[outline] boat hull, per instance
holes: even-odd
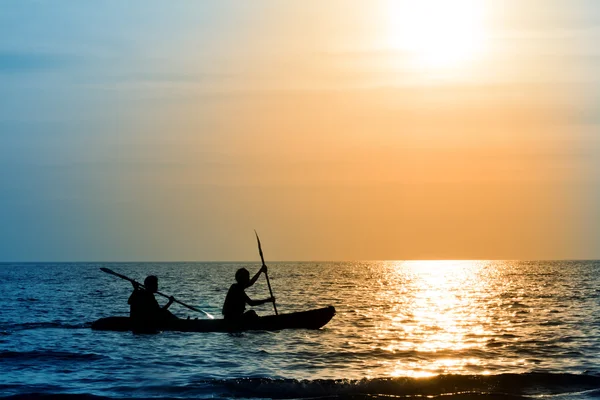
[[[204,319],[200,320],[178,319],[169,322],[162,326],[158,327],[158,330],[163,331],[198,332],[231,332],[252,330],[275,331],[286,329],[318,329],[324,326],[332,319],[335,314],[335,309],[332,305],[327,307],[300,312],[259,317],[255,321],[247,322],[232,321],[221,319]],[[92,330],[109,331],[128,331],[132,330],[131,322],[129,317],[106,317],[93,322],[91,326]]]

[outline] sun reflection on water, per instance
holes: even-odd
[[[405,354],[407,358],[397,362],[391,361],[386,363],[391,376],[405,376],[422,377],[436,375],[440,373],[461,373],[468,369],[477,369],[480,363],[479,359],[473,356],[473,351],[486,348],[487,339],[492,333],[489,329],[489,317],[478,301],[488,291],[489,279],[485,279],[486,261],[403,261],[388,265],[392,285],[386,285],[386,289],[380,293],[380,301],[394,303],[390,310],[385,323],[378,327],[388,337],[396,337],[381,347],[385,352]],[[482,367],[478,373],[487,373]]]

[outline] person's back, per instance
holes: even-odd
[[[137,321],[148,321],[158,314],[160,307],[153,294],[142,288],[134,290],[128,301],[130,308],[130,319]]]
[[[244,290],[254,284],[262,272],[266,272],[267,267],[263,266],[255,275],[251,280],[248,270],[244,268],[239,269],[235,275],[236,283],[232,284],[226,296],[222,311],[224,318],[230,320],[238,319],[251,320],[258,317],[256,313],[252,310],[245,312],[246,304],[253,306],[275,301],[273,297],[262,300],[253,300],[248,297]]]
[[[140,288],[138,284],[134,283],[134,291],[129,298],[128,302],[130,306],[130,317],[133,330],[140,332],[152,332],[158,330],[161,324],[169,319],[177,318],[166,309],[173,303],[174,299],[170,297],[169,301],[162,309],[155,298],[153,293],[157,292],[158,288],[158,277],[151,275],[146,278],[144,282],[145,288]]]
[[[246,295],[242,286],[238,283],[233,283],[230,287],[225,300],[222,311],[224,318],[228,319],[238,317],[242,315],[245,311],[246,299]]]

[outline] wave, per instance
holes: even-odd
[[[72,361],[76,360],[89,361],[97,360],[105,358],[104,356],[92,353],[78,353],[55,351],[28,351],[24,352],[14,351],[0,351],[0,362],[7,360],[10,362],[21,361]]]
[[[90,322],[74,324],[70,324],[59,322],[31,322],[29,323],[8,323],[0,324],[0,330],[6,334],[15,331],[34,329],[47,329],[51,328],[66,329],[82,329],[92,327]]]
[[[17,297],[17,301],[22,302],[34,302],[41,301],[37,298],[23,298],[19,297],[18,299]]]
[[[146,389],[151,391],[148,397],[173,398],[248,398],[295,399],[351,399],[355,400],[381,398],[438,398],[446,400],[453,399],[500,399],[504,400],[527,399],[551,396],[559,396],[563,399],[580,399],[600,396],[600,376],[588,375],[537,373],[520,374],[478,375],[443,375],[427,378],[380,378],[356,380],[306,380],[259,378],[217,379],[200,379],[182,386],[165,385],[155,386]],[[58,393],[37,393],[20,394],[1,398],[15,400],[28,398],[44,400],[53,398],[64,397]],[[105,398],[87,394],[68,395],[71,400],[98,399]],[[115,400],[114,392],[106,395]],[[128,392],[127,398],[138,399],[146,397],[130,397]],[[141,394],[138,386],[136,395]]]
[[[118,399],[100,396],[89,394],[66,394],[62,393],[58,394],[47,393],[43,393],[35,392],[37,393],[18,394],[4,397],[0,397],[0,399],[9,400],[58,400],[62,399],[73,400],[118,400]]]
[[[442,375],[429,378],[381,378],[357,380],[317,380],[309,381],[258,379],[254,378],[227,380],[218,383],[227,390],[245,397],[274,397],[282,399],[337,396],[374,395],[403,396],[445,396],[460,395],[461,399],[464,395],[475,396],[505,396],[514,397],[567,394],[600,389],[600,376],[590,375],[530,373],[526,374],[476,375]]]
[[[7,400],[79,400],[149,400],[158,400],[153,397],[144,398],[138,397],[130,397],[122,398],[99,396],[91,394],[68,394],[62,393],[56,394],[35,392],[35,393],[20,394],[8,396],[0,397],[0,399]],[[181,400],[181,398],[169,398],[161,397],[160,400]],[[218,398],[210,397],[214,400],[221,400]]]

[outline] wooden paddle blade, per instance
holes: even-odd
[[[254,229],[257,240],[259,249],[259,252],[263,266],[266,266],[265,263],[263,254],[260,240],[256,230],[255,231]],[[274,297],[273,294],[270,283],[269,279],[268,274],[269,273],[265,272],[265,275],[268,287],[270,294],[271,297]],[[276,315],[278,315],[278,313],[275,302],[273,302],[273,306],[275,314]]]
[[[128,277],[121,274],[115,272],[108,268],[103,267],[99,269],[104,272],[115,276],[133,283],[139,284],[141,287],[145,287],[143,285]]]
[[[189,305],[173,297],[173,301],[191,310],[205,314],[205,315],[211,319],[215,319],[213,315],[205,311],[195,307]],[[167,295],[157,291],[156,293],[166,298],[170,298],[171,297]]]
[[[254,229],[258,245],[260,257],[261,257],[262,264],[263,266],[265,265],[263,253],[260,240],[258,235],[256,231]]]

